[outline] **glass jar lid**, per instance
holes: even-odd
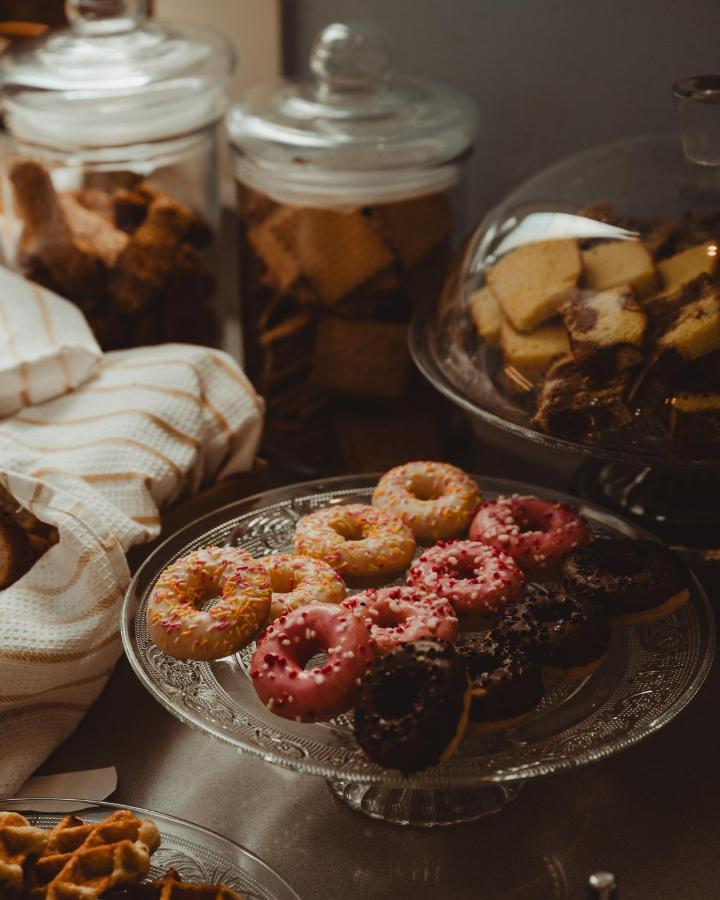
[[[310,57],[311,79],[282,81],[250,88],[231,108],[227,120],[231,140],[236,150],[240,176],[269,193],[304,191],[316,199],[341,193],[348,201],[358,197],[413,194],[442,188],[442,181],[451,183],[456,175],[455,162],[468,150],[474,140],[477,124],[476,108],[468,96],[442,83],[394,75],[383,39],[373,27],[335,23],[325,28],[315,41]]]
[[[22,140],[57,148],[106,147],[158,140],[192,131],[220,118],[225,109],[225,82],[235,63],[231,44],[210,30],[146,20],[147,0],[66,0],[66,11],[71,27],[0,60],[0,81],[3,93],[3,114],[5,131]]]

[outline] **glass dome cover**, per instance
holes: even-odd
[[[246,179],[246,170],[252,168],[251,179],[261,188],[264,182],[299,186],[316,195],[341,190],[346,197],[374,188],[378,194],[442,189],[456,179],[454,163],[471,147],[476,129],[476,110],[470,98],[445,84],[393,74],[382,36],[372,27],[337,23],[327,26],[316,39],[310,57],[311,79],[284,80],[251,88],[231,107],[226,123]]]
[[[234,53],[228,41],[206,28],[146,21],[147,0],[68,0],[66,7],[70,27],[17,52],[3,56],[0,65],[5,130],[20,140],[57,148],[114,146],[156,140],[187,133],[219,119],[225,109],[225,82],[234,66]]]
[[[720,299],[717,264],[720,246],[720,80],[712,86],[703,79],[688,79],[674,88],[683,132],[633,137],[585,150],[553,165],[519,186],[479,224],[463,247],[439,303],[421,309],[413,324],[411,342],[415,360],[433,384],[465,409],[499,427],[550,446],[630,463],[717,468],[720,463]]]

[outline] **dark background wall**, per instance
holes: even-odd
[[[284,62],[288,74],[306,72],[308,52],[316,32],[334,20],[372,22],[384,28],[397,71],[445,80],[473,94],[480,111],[480,134],[472,165],[470,220],[474,220],[520,180],[559,157],[592,144],[635,133],[672,129],[675,121],[670,89],[672,82],[685,75],[720,71],[720,0],[404,0],[284,0]]]

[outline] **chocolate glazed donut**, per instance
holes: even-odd
[[[565,562],[562,569],[564,587],[569,591],[585,598],[600,612],[621,624],[631,624],[661,618],[683,605],[689,597],[689,574],[681,558],[662,544],[652,541],[639,541],[619,538],[597,541],[593,544],[576,550]]]
[[[448,641],[426,639],[402,645],[376,661],[363,680],[355,709],[354,726],[355,737],[369,759],[386,768],[398,769],[405,774],[414,773],[449,758],[457,747],[466,729],[470,700],[470,688],[465,664]]]
[[[584,677],[598,666],[606,653],[610,637],[610,629],[606,621],[598,615],[596,609],[584,598],[559,591],[532,596],[508,609],[502,621],[493,631],[493,637],[512,646],[520,647],[545,667],[545,679],[551,682],[563,677],[570,678]]]
[[[465,659],[470,677],[472,697],[470,711],[469,730],[479,733],[487,733],[509,727],[521,721],[539,702],[545,694],[542,667],[519,647],[508,646],[488,634],[477,640],[458,642],[455,650]]]

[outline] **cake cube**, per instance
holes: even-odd
[[[633,421],[633,412],[625,399],[630,385],[630,372],[625,372],[609,380],[601,381],[594,379],[583,362],[575,359],[558,359],[548,370],[540,390],[534,424],[546,432],[571,439],[583,440],[603,431],[621,428]]]
[[[653,293],[658,288],[658,274],[651,253],[640,241],[610,241],[601,243],[582,251],[583,271],[583,284],[588,290],[601,291],[623,285],[629,285],[636,290],[639,296],[646,296]]]
[[[469,299],[470,312],[477,332],[484,341],[492,346],[498,346],[500,342],[500,331],[504,317],[499,302],[490,288],[486,286],[472,293]]]
[[[657,343],[660,351],[673,352],[683,359],[688,360],[697,359],[720,348],[720,298],[717,287],[708,280],[704,280],[700,287],[700,292],[698,298],[682,307],[674,319],[659,337]]]
[[[507,320],[502,323],[500,331],[500,343],[503,351],[507,375],[513,387],[520,390],[528,390],[540,381],[548,368],[556,358],[569,355],[570,345],[567,332],[561,320],[554,320],[543,325],[530,334],[524,334],[515,330]]]
[[[591,295],[576,296],[564,309],[564,317],[574,355],[581,357],[593,358],[602,363],[605,373],[613,375],[639,362],[642,355],[640,349],[644,343],[649,319],[637,302],[635,291],[626,285],[613,288]]]
[[[676,448],[685,452],[705,455],[715,458],[720,448],[720,393],[710,392],[681,392],[672,397],[670,409],[670,426],[672,439]]]
[[[526,244],[506,254],[492,267],[487,270],[487,282],[500,303],[502,310],[517,332],[530,332],[557,314],[564,303],[570,298],[576,287],[582,272],[582,262],[579,248],[576,240],[551,240]]]
[[[662,292],[666,294],[674,291],[702,275],[712,276],[716,273],[719,248],[715,242],[710,241],[690,248],[659,262],[658,267],[662,282]]]

